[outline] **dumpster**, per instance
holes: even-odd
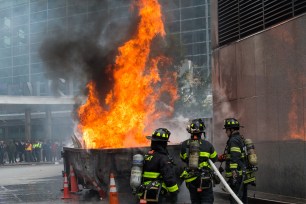
[[[70,165],[72,166],[79,184],[86,188],[98,191],[101,198],[106,198],[109,186],[109,177],[112,172],[115,176],[116,185],[119,195],[123,195],[136,197],[132,195],[132,190],[129,184],[130,178],[130,173],[132,165],[132,157],[136,154],[143,154],[149,151],[149,147],[142,147],[107,149],[85,149],[64,147],[62,154],[64,161],[64,172],[69,176],[70,169]],[[179,157],[180,149],[180,145],[169,145],[168,150],[174,161],[177,178],[180,185],[181,183],[179,176],[183,168],[183,164]]]

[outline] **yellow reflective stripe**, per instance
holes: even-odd
[[[241,151],[239,147],[231,147],[230,150],[232,152],[240,152],[241,154]]]
[[[180,154],[180,156],[182,159],[186,159],[187,157],[187,153],[182,154],[184,155]]]
[[[185,169],[182,174],[181,173],[180,178],[183,178],[187,184],[187,182],[190,182],[196,179],[198,177],[190,177],[190,175]]]
[[[215,151],[214,150],[213,154],[210,155],[210,158],[215,158],[217,156],[217,152]]]
[[[158,177],[160,174],[161,173],[153,172],[144,172],[143,175],[143,177],[148,178],[158,178]]]
[[[206,167],[208,166],[208,162],[204,161],[205,162],[201,162],[199,165],[199,168]]]
[[[196,179],[198,177],[193,177],[191,178],[185,179],[186,184],[187,183],[192,181]]]
[[[177,184],[173,185],[175,186],[167,187],[168,192],[169,191],[170,192],[174,192],[178,190],[179,189]]]
[[[235,168],[234,169],[238,168],[238,164],[236,163],[231,163],[230,166],[231,169]]]
[[[226,177],[231,177],[232,176],[232,172],[226,172],[226,176],[225,174]]]
[[[163,188],[167,189],[166,185],[163,181],[162,186]],[[158,184],[158,186],[159,186],[159,185]]]
[[[200,157],[209,157],[210,155],[210,153],[206,152],[200,152]]]
[[[249,183],[256,180],[256,178],[254,177],[243,181],[244,184]]]
[[[231,155],[230,154],[226,154],[226,159],[230,159],[231,157]],[[244,158],[245,156],[245,154],[243,153],[241,153],[241,158]]]
[[[180,178],[188,176],[188,173],[185,169],[180,176]]]

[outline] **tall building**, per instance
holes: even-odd
[[[174,1],[161,0],[166,18],[166,26],[168,29],[168,33],[172,38],[176,39],[180,45],[182,59],[188,60],[182,66],[179,81],[180,94],[181,98],[178,104],[178,110],[187,117],[211,117],[211,112],[212,110],[210,97],[211,93],[211,38],[210,34],[211,30],[210,0],[172,0]]]
[[[306,162],[305,136],[306,124],[306,105],[305,100],[306,68],[305,64],[306,48],[305,38],[306,34],[306,2],[302,0],[269,1],[265,0],[253,1],[238,0],[234,1],[219,0],[212,3],[212,40],[213,58],[212,79],[213,83],[214,139],[218,152],[222,152],[227,139],[223,129],[223,120],[228,117],[236,117],[244,127],[239,130],[245,138],[250,138],[254,141],[259,163],[259,170],[257,174],[256,198],[260,196],[260,192],[269,193],[271,200],[280,199],[280,195],[306,199],[306,182],[305,178]]]
[[[54,95],[52,84],[56,80],[58,95],[66,97],[75,95],[79,90],[79,81],[72,78],[57,78],[52,80],[48,77],[52,71],[46,67],[46,61],[50,61],[48,58],[43,60],[41,56],[41,51],[44,41],[57,33],[61,32],[65,38],[80,36],[96,29],[100,19],[108,19],[112,27],[112,22],[116,22],[116,26],[129,27],[125,20],[119,21],[115,19],[127,19],[130,15],[130,1],[120,0],[112,1],[114,0],[0,0],[0,95],[15,96],[36,96],[41,97]],[[165,24],[166,30],[170,37],[179,44],[180,53],[183,59],[188,60],[185,70],[188,70],[191,76],[190,81],[181,91],[186,96],[187,100],[181,103],[183,108],[189,105],[190,111],[196,107],[199,111],[207,95],[211,94],[210,79],[211,62],[210,35],[210,0],[160,0],[165,18]],[[19,129],[17,134],[10,134],[13,130],[13,126],[8,130],[5,123],[0,124],[5,130],[0,131],[0,137],[22,137],[24,130],[21,119],[18,124]],[[8,110],[4,108],[0,109],[1,119],[5,119],[7,114],[24,114],[24,110]],[[51,111],[61,111],[68,108],[59,106]],[[31,130],[33,132],[32,137],[41,137],[37,135],[44,133],[42,130],[37,134]]]

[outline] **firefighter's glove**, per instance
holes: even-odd
[[[221,165],[218,170],[219,170],[220,173],[223,173],[224,171],[223,167]]]
[[[224,155],[226,154],[220,154],[222,155],[218,155],[218,161],[221,162],[225,161],[226,156]]]

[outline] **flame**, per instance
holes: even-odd
[[[171,60],[163,56],[158,56],[154,58],[149,57],[152,40],[159,35],[163,37],[166,35],[162,19],[161,8],[157,0],[140,0],[135,3],[139,10],[140,21],[135,34],[132,38],[119,48],[119,53],[115,60],[113,76],[114,76],[114,86],[107,96],[104,101],[108,108],[103,108],[99,99],[94,81],[89,82],[87,86],[89,93],[86,103],[79,108],[78,112],[80,120],[77,128],[81,131],[86,148],[113,148],[143,146],[148,145],[148,141],[144,136],[151,133],[155,121],[173,113],[173,106],[178,97],[175,80],[176,75],[168,73],[163,76],[159,75],[159,64],[170,64]],[[159,103],[161,96],[167,93],[169,97],[167,106]]]

